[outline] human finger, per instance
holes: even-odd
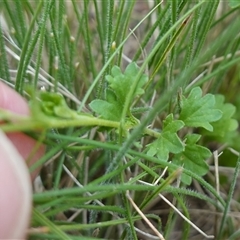
[[[0,80],[0,108],[2,108],[15,113],[22,115],[29,115],[30,113],[28,105],[24,98],[19,94],[15,91],[2,82]],[[15,132],[11,133],[6,134],[23,158],[23,159],[27,160],[33,149],[35,148],[36,142],[35,140],[23,133],[19,132]],[[45,151],[45,147],[44,145],[40,145],[36,152],[35,151],[29,162],[27,162],[28,166],[30,166],[36,162],[44,153]],[[35,170],[31,175],[32,179],[34,179],[37,175],[38,174],[40,169]]]
[[[24,239],[26,236],[26,230],[28,226],[32,207],[31,200],[31,181],[28,169],[22,157],[2,131],[0,131],[0,196],[0,239]]]

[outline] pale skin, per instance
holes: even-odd
[[[27,239],[27,234],[26,234],[30,219],[32,206],[32,182],[38,173],[39,169],[30,175],[27,164],[25,162],[32,150],[36,144],[35,140],[24,134],[19,132],[4,134],[0,129],[0,213],[0,239]],[[27,102],[15,91],[0,81],[0,107],[18,114],[26,115],[30,114]],[[39,159],[44,153],[45,149],[43,144],[34,155],[29,164],[30,166]]]

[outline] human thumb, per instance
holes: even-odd
[[[13,145],[1,130],[0,132],[0,239],[25,239],[26,235],[26,230],[28,226],[30,217],[32,204],[31,203],[31,181],[29,173],[26,165],[23,159]]]

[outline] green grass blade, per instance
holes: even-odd
[[[226,200],[226,204],[224,210],[223,215],[220,226],[219,231],[217,238],[219,240],[223,238],[224,231],[225,229],[225,225],[227,221],[229,209],[230,209],[231,202],[233,198],[233,194],[235,189],[238,178],[239,173],[240,169],[240,157],[238,157],[234,173],[232,181],[230,187],[228,195]]]

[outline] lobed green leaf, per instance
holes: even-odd
[[[206,94],[206,95],[202,97],[202,91],[200,87],[197,87],[192,89],[188,97],[189,98],[186,98],[182,95],[181,111],[179,119],[183,121],[184,122],[186,126],[193,127],[200,127],[204,128],[209,131],[213,131],[213,127],[210,123],[210,122],[214,122],[218,120],[222,117],[222,112],[219,110],[215,108],[215,99],[214,95],[210,94]]]
[[[91,109],[95,112],[101,117],[108,120],[116,121],[120,121],[121,117],[121,112],[122,108],[120,104],[116,101],[113,101],[109,102],[104,100],[96,99],[97,100],[93,100],[89,105]]]
[[[111,71],[111,75],[106,75],[106,79],[109,84],[109,88],[106,95],[106,100],[102,100],[98,99],[92,101],[89,106],[95,112],[103,118],[107,120],[120,121],[121,119],[123,109],[126,99],[126,97],[133,84],[138,73],[138,67],[136,63],[132,61],[127,67],[123,74],[118,66],[114,66]],[[139,81],[132,97],[132,102],[135,97],[144,93],[143,86],[148,80],[147,75],[143,74],[139,80]],[[127,118],[131,119],[133,118],[131,114],[130,109]]]
[[[147,145],[149,149],[148,149],[147,153],[149,156],[153,156],[157,155],[159,159],[167,161],[169,156],[169,153],[179,153],[184,150],[184,145],[180,139],[177,134],[177,131],[181,129],[184,125],[183,121],[178,120],[174,120],[172,114],[171,114],[167,116],[168,117],[164,120],[163,129],[163,130],[160,137],[152,143]]]
[[[139,70],[137,64],[133,62],[129,64],[125,70],[124,74],[123,74],[118,66],[114,66],[111,71],[112,75],[107,75],[106,78],[109,84],[109,87],[115,92],[117,99],[119,103],[124,104],[125,102],[126,96],[130,89],[133,83],[134,82]],[[134,93],[133,98],[144,93],[143,86],[147,81],[148,77],[144,74],[143,74],[140,79],[138,83],[137,87]]]
[[[201,135],[195,134],[188,134],[186,137],[186,143],[184,151],[174,156],[173,161],[176,165],[183,166],[184,168],[189,170],[201,176],[205,175],[208,171],[209,168],[207,163],[204,161],[211,156],[211,154],[210,150],[202,146],[196,144],[196,142],[200,139]],[[193,179],[189,176],[183,173],[181,177],[182,182],[188,185],[190,185],[192,180]]]
[[[213,131],[211,132],[204,132],[204,135],[207,135],[219,137],[223,137],[229,132],[236,130],[238,126],[238,124],[237,120],[232,118],[234,114],[236,111],[236,107],[233,105],[229,103],[224,103],[224,96],[222,95],[215,95],[216,102],[215,107],[220,110],[222,111],[222,117],[217,121],[212,123],[213,129]]]

